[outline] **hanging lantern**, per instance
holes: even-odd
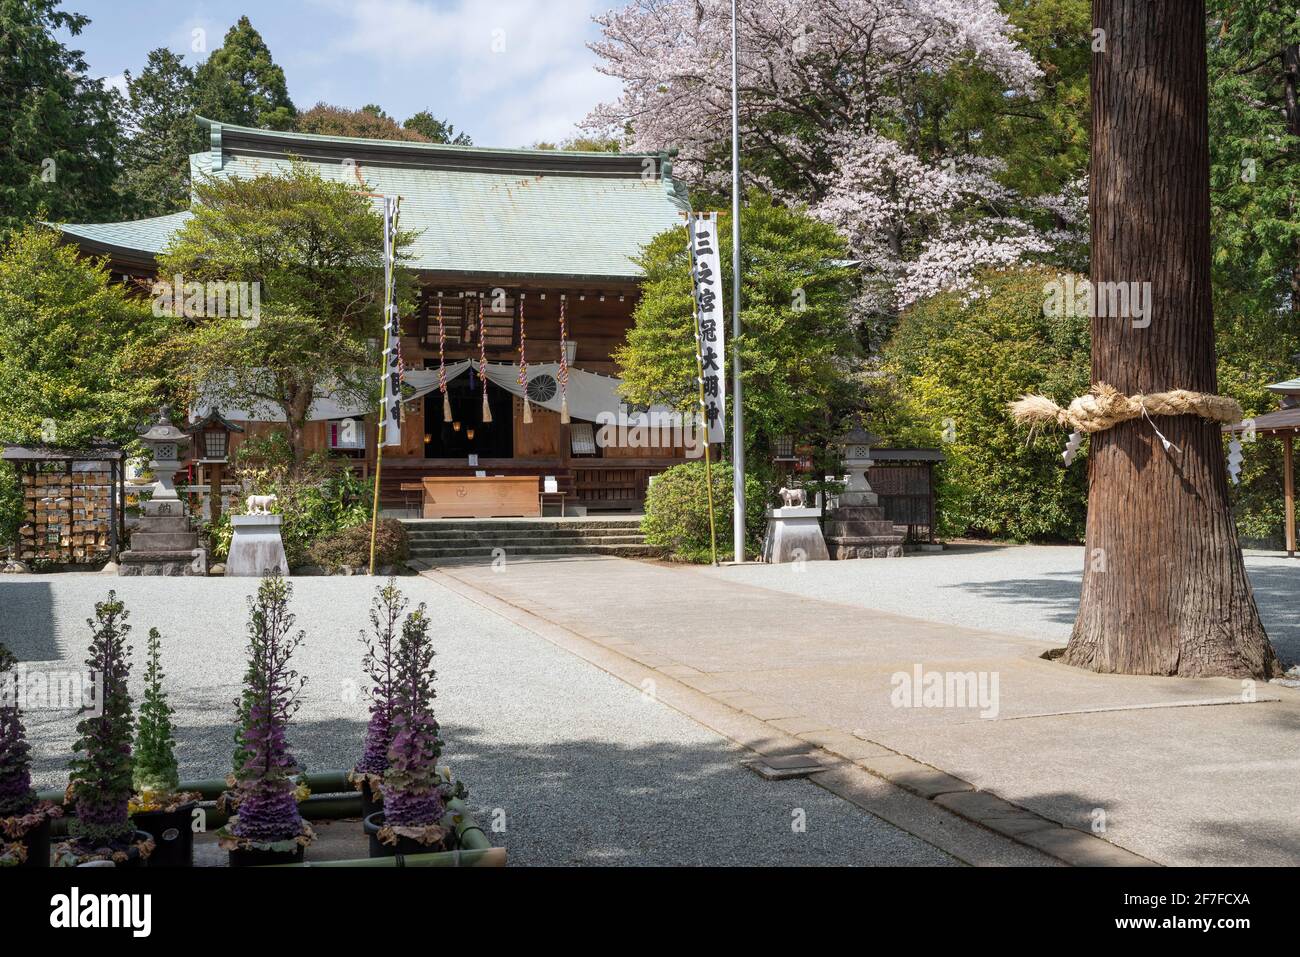
[[[570,423],[570,416],[567,404],[568,358],[567,322],[566,311],[567,301],[566,296],[562,295],[561,300],[559,319],[560,325],[560,361],[558,378],[561,398],[560,423],[565,424]]]

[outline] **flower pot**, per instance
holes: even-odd
[[[305,847],[299,843],[294,850],[284,851],[267,848],[249,847],[232,848],[228,851],[230,867],[249,867],[299,863],[304,859]]]
[[[85,860],[77,860],[73,866],[95,866],[99,867],[112,866],[122,869],[142,868],[149,866],[149,857],[140,853],[140,843],[153,841],[152,835],[142,830],[135,830],[130,839],[131,843],[126,850],[127,858],[121,861],[114,861],[110,859],[99,859],[94,856],[100,848],[82,846],[75,840],[59,845],[56,850],[60,853],[67,851],[75,859],[85,854]],[[67,867],[71,862],[66,858],[61,858],[60,863]]]
[[[442,842],[437,844],[424,844],[409,837],[399,836],[395,844],[388,844],[380,841],[379,832],[384,825],[384,815],[382,811],[367,816],[363,821],[363,827],[369,839],[369,854],[371,858],[405,855],[427,854],[451,849],[454,845],[454,834],[450,832]]]
[[[382,796],[376,797],[370,785],[370,781],[367,779],[362,781],[361,789],[362,807],[362,818],[364,819],[376,813],[383,811],[383,801]]]
[[[26,859],[21,867],[34,868],[48,868],[50,864],[50,835],[51,825],[49,816],[44,816],[40,824],[29,829],[22,837],[20,842],[26,849]]]
[[[131,817],[136,827],[152,835],[157,844],[149,860],[149,867],[192,867],[193,838],[192,819],[197,802],[191,800],[169,811],[138,812]]]

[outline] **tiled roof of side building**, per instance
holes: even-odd
[[[656,234],[681,222],[679,213],[688,208],[685,189],[672,178],[669,154],[617,154],[471,147],[322,136],[233,127],[200,120],[210,133],[211,149],[190,156],[192,179],[208,176],[248,177],[284,171],[295,160],[313,165],[323,177],[353,184],[375,194],[401,195],[401,226],[416,232],[411,267],[446,274],[620,279],[639,278],[634,258]],[[191,213],[183,212],[136,222],[64,225],[64,233],[93,247],[157,254]]]

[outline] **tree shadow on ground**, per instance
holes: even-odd
[[[962,583],[943,587],[958,589],[980,597],[1012,605],[1027,605],[1039,608],[1046,619],[1056,623],[1073,624],[1077,614],[1081,588],[1079,573],[1069,572],[1049,573],[1041,578],[970,582]]]
[[[60,650],[54,628],[54,611],[53,592],[49,583],[40,581],[0,581],[0,640],[12,651],[19,661],[48,661],[60,658]]]
[[[766,782],[738,763],[755,755],[725,741],[710,743],[650,742],[633,746],[595,739],[558,738],[544,743],[499,740],[490,730],[449,723],[442,725],[445,744],[442,759],[469,788],[468,806],[494,844],[506,846],[511,864],[538,865],[768,866],[785,865],[952,865],[957,861],[807,781]],[[229,771],[232,746],[231,709],[214,695],[209,709],[187,702],[176,731],[182,779],[223,778]],[[295,720],[289,732],[290,747],[305,771],[350,769],[359,755],[366,724],[358,719]],[[47,756],[36,761],[44,775],[66,769],[66,758]]]
[[[1300,561],[1293,566],[1267,565],[1248,567],[1248,574],[1265,628],[1280,658],[1288,665],[1300,661]]]

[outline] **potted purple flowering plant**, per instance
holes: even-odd
[[[464,796],[464,789],[441,773],[436,763],[443,747],[432,708],[435,674],[431,661],[435,654],[428,634],[430,622],[423,603],[404,620],[394,663],[391,718],[391,737],[383,779],[383,809],[365,817],[364,828],[369,837],[371,857],[426,853],[454,848],[456,830],[443,822],[447,815],[447,801],[454,796]]]
[[[93,634],[86,664],[101,686],[98,706],[76,726],[79,736],[74,746],[78,756],[70,764],[70,781],[65,802],[74,804],[76,817],[69,821],[69,840],[55,847],[55,861],[61,866],[76,866],[93,861],[110,861],[118,867],[144,867],[156,844],[148,833],[133,828],[127,811],[132,792],[132,711],[128,687],[130,647],[126,640],[132,626],[126,623],[129,613],[111,590],[106,601],[95,604],[95,618],[87,620]]]
[[[49,863],[50,819],[61,815],[61,809],[48,802],[39,802],[31,784],[29,747],[20,715],[17,676],[11,673],[17,659],[4,644],[0,642],[0,866],[48,867]]]
[[[174,713],[162,684],[164,674],[161,667],[159,630],[152,628],[149,633],[144,695],[138,715],[134,755],[133,784],[135,791],[128,808],[136,826],[152,835],[157,845],[149,866],[192,866],[193,832],[191,820],[201,794],[180,791],[172,717]]]
[[[361,632],[361,640],[365,648],[362,666],[371,682],[368,692],[370,700],[370,714],[361,757],[349,775],[349,780],[362,792],[363,818],[382,809],[382,792],[383,776],[389,765],[388,753],[392,740],[392,720],[399,621],[408,601],[397,588],[394,580],[390,579],[387,585],[376,589],[370,612],[372,634]]]
[[[305,638],[305,632],[291,633],[296,617],[287,610],[292,587],[277,572],[262,579],[256,599],[250,598],[249,663],[245,676],[245,689],[238,703],[240,735],[235,774],[237,813],[217,832],[220,846],[229,852],[231,867],[299,862],[303,859],[305,848],[315,838],[312,829],[299,813],[294,777],[298,769],[286,739],[288,723],[301,704],[301,691],[306,679],[290,667],[290,658]]]

